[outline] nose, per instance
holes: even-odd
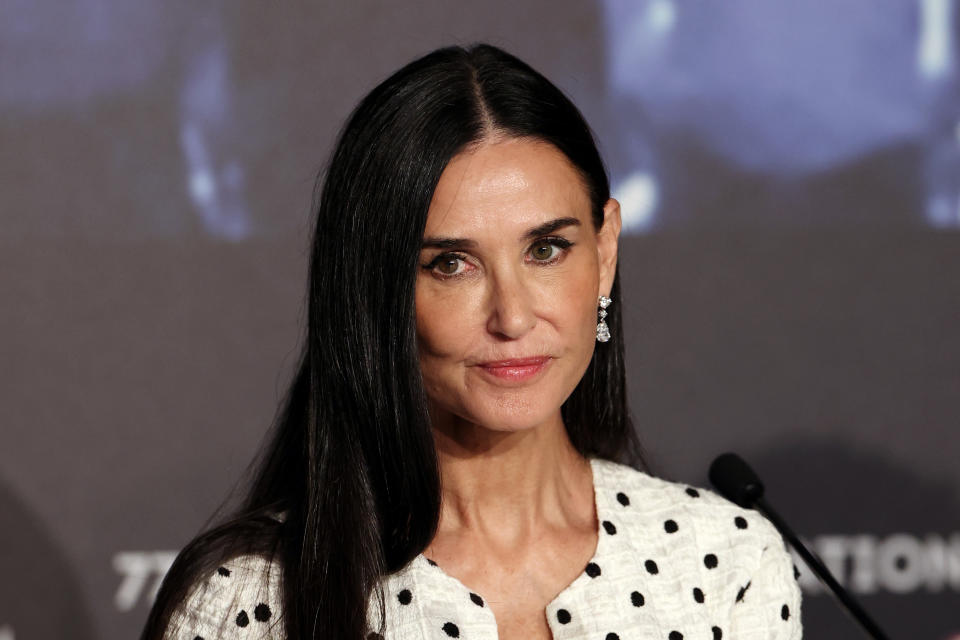
[[[534,303],[529,290],[521,275],[516,273],[501,273],[492,278],[492,284],[489,294],[490,300],[487,327],[489,332],[508,339],[518,339],[531,330],[536,324],[536,315],[534,311]]]

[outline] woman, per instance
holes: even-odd
[[[441,48],[403,67],[364,98],[342,131],[319,195],[310,270],[308,335],[302,361],[243,508],[226,522],[196,539],[179,555],[159,594],[142,638],[607,638],[800,638],[799,593],[782,540],[765,520],[703,490],[658,480],[638,470],[641,455],[627,414],[617,261],[620,215],[588,126],[572,103],[540,74],[496,47]]]

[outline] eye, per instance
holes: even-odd
[[[573,243],[563,238],[556,237],[542,239],[533,244],[528,252],[534,262],[551,263],[560,259]]]
[[[442,278],[455,277],[463,274],[467,269],[466,257],[459,254],[449,253],[445,253],[437,256],[427,264],[421,266],[426,270],[429,271]]]

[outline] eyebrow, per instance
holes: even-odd
[[[522,240],[531,240],[569,226],[581,226],[580,220],[574,217],[561,217],[528,229],[522,236]],[[473,248],[477,246],[476,241],[466,238],[449,238],[432,236],[424,238],[422,248],[438,248],[442,249]]]

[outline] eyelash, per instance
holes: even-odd
[[[543,237],[534,242],[528,250],[528,253],[538,246],[546,244],[552,245],[560,249],[559,253],[553,257],[547,260],[532,260],[534,264],[549,266],[559,262],[567,253],[574,243],[562,237]],[[459,260],[466,261],[467,257],[461,253],[451,252],[436,255],[429,263],[420,266],[425,270],[431,272],[436,277],[443,280],[454,279],[462,276],[462,274],[453,274],[455,275],[443,274],[435,271],[437,265],[446,260]]]

